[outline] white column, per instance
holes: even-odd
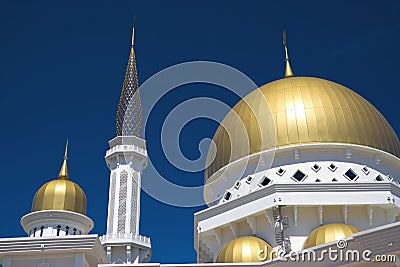
[[[142,238],[136,238],[139,234],[141,179],[141,175],[142,171],[147,165],[148,158],[144,140],[134,136],[118,136],[109,142],[110,148],[106,153],[106,163],[110,170],[110,180],[109,197],[107,227],[107,235],[101,238],[103,244],[107,249],[108,255],[111,260],[118,256],[113,254],[113,249],[109,250],[108,247],[113,246],[123,248],[124,252],[124,259],[120,258],[126,263],[133,262],[139,263],[139,257],[136,256],[139,247],[146,247],[143,249],[151,253],[151,247],[150,242]],[[115,251],[121,251],[120,249]]]

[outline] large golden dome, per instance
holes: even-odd
[[[63,210],[76,212],[85,215],[86,213],[86,197],[84,191],[75,183],[71,181],[58,179],[59,180],[53,180],[44,184],[36,193],[32,205],[32,212],[36,211],[47,210]]]
[[[318,143],[338,143],[362,145],[385,151],[399,157],[400,153],[400,147],[399,140],[394,131],[380,112],[365,99],[353,91],[339,84],[327,80],[310,77],[288,77],[267,84],[252,92],[239,101],[226,116],[217,130],[213,138],[216,150],[210,149],[207,158],[206,180],[214,173],[227,164],[239,159],[265,150],[295,145]]]
[[[350,225],[344,224],[336,223],[332,224],[323,225],[311,232],[305,241],[303,245],[303,249],[305,249],[319,245],[346,238],[360,231],[355,227]]]
[[[270,259],[272,248],[268,243],[259,238],[251,236],[243,236],[235,239],[224,245],[217,256],[216,263],[243,263],[260,262],[265,261]]]
[[[57,180],[53,180],[43,185],[36,193],[33,200],[32,207],[32,212],[36,211],[47,210],[63,210],[75,212],[85,215],[86,213],[86,197],[84,192],[77,184],[73,182],[68,180],[69,176],[68,174],[67,161],[67,147],[66,150],[63,163],[60,171]]]

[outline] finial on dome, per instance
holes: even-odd
[[[285,51],[285,60],[286,64],[285,69],[285,78],[294,76],[294,74],[291,68],[288,55],[288,51],[286,43],[286,32],[284,29],[283,34],[283,43]]]
[[[131,45],[133,48],[134,44],[134,30],[135,18],[135,14],[134,17],[132,27],[132,32]]]
[[[68,140],[67,138],[66,144],[65,151],[63,159],[64,159],[60,170],[58,176],[59,179],[63,180],[67,180],[69,177],[67,164],[68,148]]]

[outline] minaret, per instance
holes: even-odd
[[[116,121],[116,137],[109,141],[109,149],[106,153],[105,159],[110,172],[110,181],[107,226],[107,234],[101,237],[101,241],[106,250],[108,259],[112,263],[136,263],[147,262],[151,255],[151,248],[150,239],[139,235],[140,203],[140,191],[142,170],[146,168],[148,160],[145,141],[139,137],[141,132],[142,118],[142,113],[134,49],[134,28],[133,28],[130,54],[118,107]]]

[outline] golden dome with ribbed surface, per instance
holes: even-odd
[[[272,248],[268,243],[261,239],[256,237],[250,236],[243,236],[235,239],[224,245],[217,256],[216,263],[243,263],[260,262],[265,261],[270,259]]]
[[[334,223],[336,224],[331,224],[323,225],[311,232],[305,241],[303,245],[303,249],[305,249],[331,242],[346,238],[360,231],[356,227],[346,224]]]
[[[383,116],[375,107],[362,97],[353,91],[339,84],[324,79],[309,77],[288,77],[267,84],[252,92],[239,101],[225,117],[215,134],[213,138],[216,150],[210,149],[208,154],[205,175],[206,180],[224,166],[236,160],[265,150],[295,145],[319,143],[338,143],[362,145],[382,150],[398,157],[400,156],[400,144],[395,132]]]
[[[86,197],[84,192],[77,184],[73,182],[68,180],[69,177],[67,163],[67,154],[68,142],[67,144],[63,163],[58,176],[59,179],[48,182],[41,187],[36,193],[33,200],[32,207],[32,212],[36,211],[49,210],[63,210],[75,212],[85,215],[86,213]]]

